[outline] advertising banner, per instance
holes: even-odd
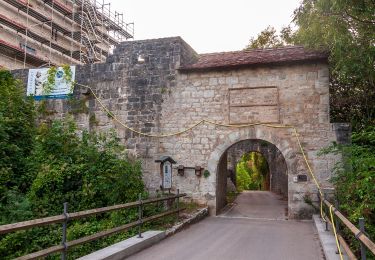
[[[52,98],[59,99],[66,98],[73,93],[73,83],[75,79],[75,66],[70,66],[71,78],[69,77],[70,80],[67,80],[67,75],[62,67],[58,67],[56,70],[55,76],[53,81],[48,80],[49,72],[48,74],[49,68],[30,69],[28,74],[27,95],[29,96],[33,96],[36,100],[44,98]],[[50,84],[53,83],[52,88],[48,89],[48,84]]]

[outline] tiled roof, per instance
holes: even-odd
[[[267,64],[274,64],[320,60],[327,60],[328,56],[328,52],[309,50],[301,46],[290,46],[286,47],[272,48],[262,49],[258,49],[242,51],[216,53],[200,54],[198,59],[195,63],[183,66],[180,67],[180,70],[201,70],[222,69]]]

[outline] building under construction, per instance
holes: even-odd
[[[103,62],[116,44],[122,41],[133,38],[134,30],[134,23],[126,23],[122,14],[111,10],[111,4],[94,0],[0,0],[0,66],[11,69],[50,66],[64,64],[82,64]]]

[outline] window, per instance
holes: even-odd
[[[23,43],[20,43],[20,48],[26,51],[27,53],[31,54],[36,55],[36,49],[33,48]]]

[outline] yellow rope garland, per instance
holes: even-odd
[[[221,127],[234,128],[242,128],[256,126],[263,126],[273,128],[279,128],[292,129],[296,138],[298,145],[302,155],[307,167],[309,173],[318,189],[320,196],[320,214],[322,219],[326,222],[324,215],[323,208],[323,201],[324,197],[322,192],[321,187],[312,169],[305,153],[299,137],[299,134],[295,126],[289,125],[277,125],[260,123],[242,124],[238,125],[218,123],[216,122],[204,119],[183,130],[174,133],[158,134],[160,135],[143,133],[132,128],[128,126],[117,118],[103,103],[100,99],[89,86],[76,83],[76,85],[87,88],[90,90],[95,99],[100,105],[105,112],[115,121],[123,127],[133,132],[146,137],[159,138],[163,138],[175,136],[180,135],[189,131],[200,125],[205,123]],[[337,235],[335,227],[333,221],[332,209],[330,206],[330,210],[331,216],[333,229],[335,236],[337,245],[340,255],[341,260],[343,259],[339,244],[337,239]]]

